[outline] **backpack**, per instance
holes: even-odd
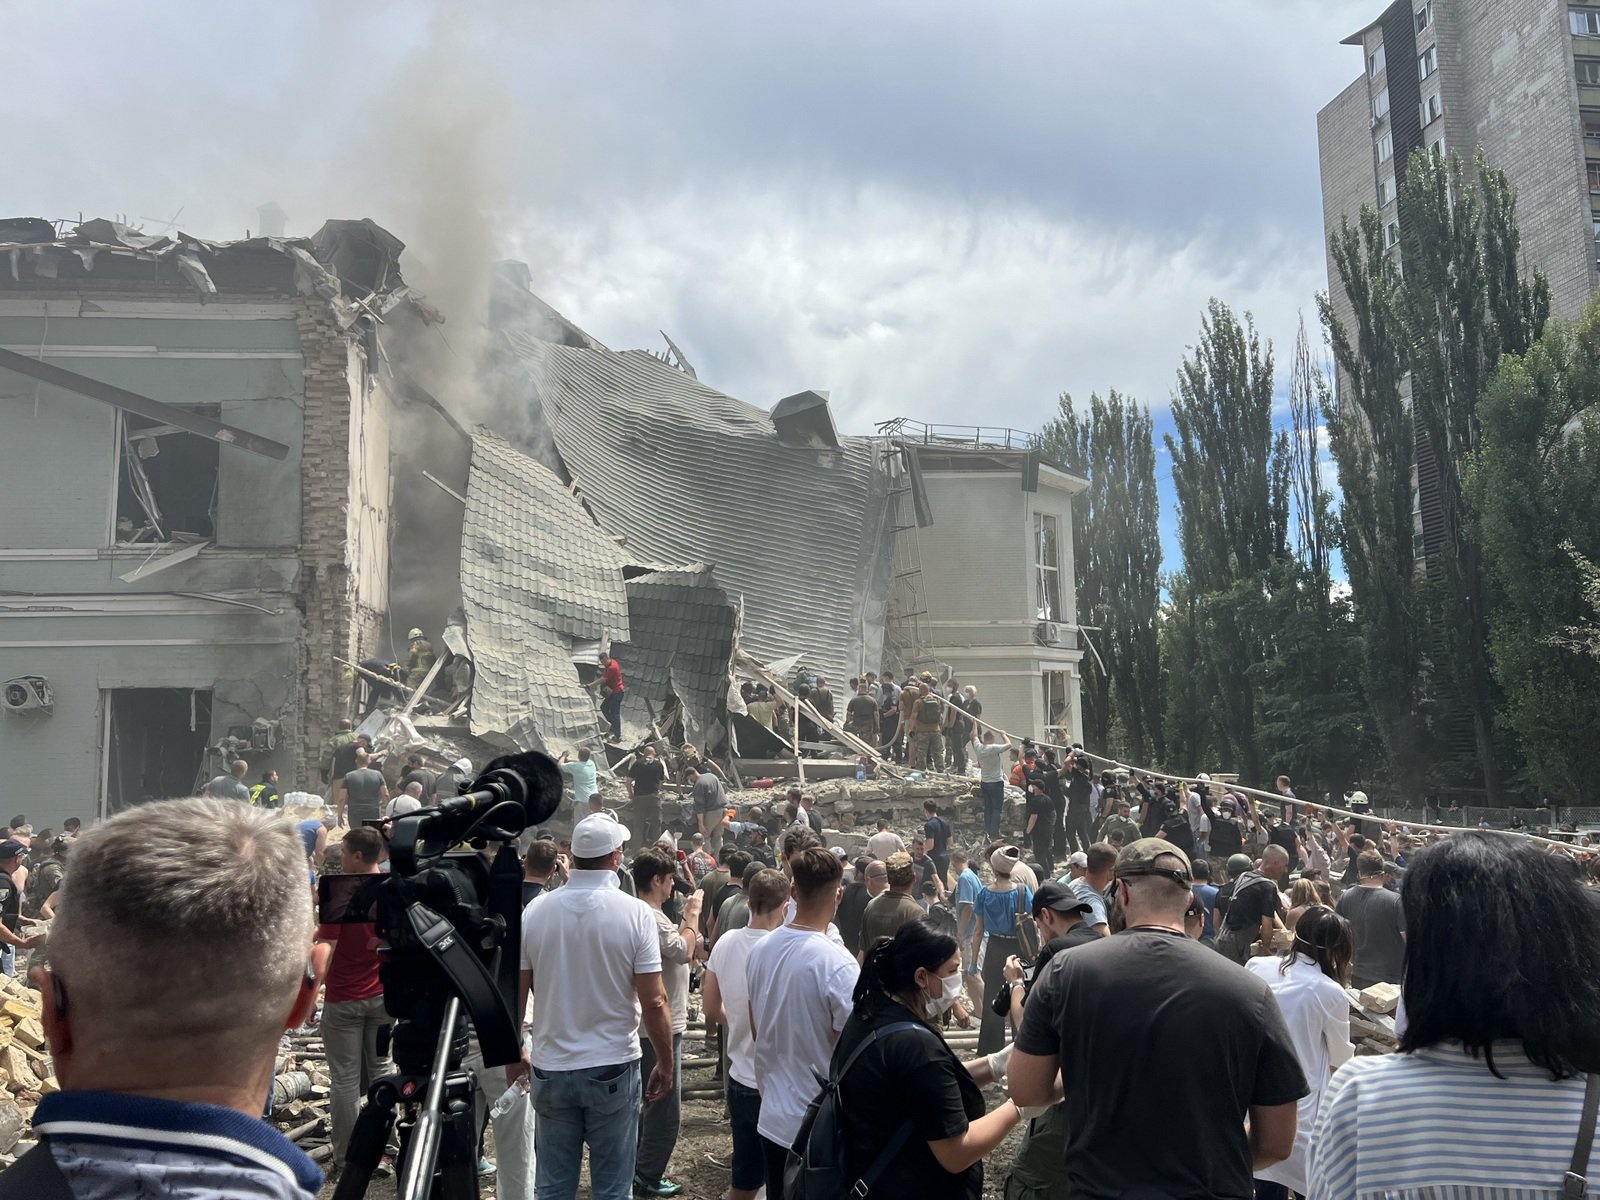
[[[920,731],[936,731],[942,729],[946,712],[944,699],[934,694],[921,698],[916,727]]]
[[[947,905],[943,903],[930,904],[924,922],[937,931],[952,937],[957,937],[958,923],[954,911]]]
[[[839,1090],[840,1082],[865,1051],[883,1037],[909,1030],[927,1029],[916,1021],[901,1021],[872,1030],[841,1065],[825,1078],[817,1076],[822,1088],[806,1109],[796,1140],[789,1151],[783,1173],[783,1194],[786,1200],[839,1200],[847,1195],[862,1200],[909,1139],[912,1132],[912,1120],[907,1117],[858,1180],[847,1180],[843,1167],[843,1131],[846,1122]]]

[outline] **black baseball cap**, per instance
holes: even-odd
[[[1048,881],[1041,884],[1033,896],[1032,911],[1034,917],[1038,918],[1044,909],[1052,909],[1058,912],[1067,913],[1071,912],[1090,913],[1093,909],[1091,905],[1080,897],[1073,889],[1054,881]]]

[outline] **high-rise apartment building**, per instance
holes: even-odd
[[[1469,161],[1480,151],[1492,165],[1504,170],[1516,188],[1524,255],[1549,278],[1554,316],[1576,317],[1600,281],[1600,4],[1570,4],[1563,0],[1396,0],[1369,25],[1345,40],[1362,51],[1362,73],[1317,115],[1326,234],[1369,204],[1379,212],[1389,245],[1397,246],[1406,217],[1398,194],[1407,160],[1418,148],[1442,155],[1452,149]],[[1330,256],[1330,292],[1337,312],[1348,312]]]

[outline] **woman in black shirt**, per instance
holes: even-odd
[[[1009,1100],[987,1115],[980,1085],[995,1081],[994,1065],[988,1056],[963,1065],[930,1022],[952,1006],[961,988],[961,964],[957,941],[920,920],[903,925],[893,938],[881,938],[868,952],[854,995],[855,1009],[836,1046],[832,1069],[838,1070],[875,1029],[879,1036],[846,1072],[839,1086],[844,1120],[844,1170],[852,1184],[877,1168],[869,1190],[873,1200],[979,1200],[982,1194],[982,1161],[1022,1119],[1022,1112]],[[912,1026],[887,1032],[889,1026]]]

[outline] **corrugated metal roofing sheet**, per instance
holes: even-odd
[[[669,690],[683,700],[690,737],[697,741],[719,716],[725,704],[738,608],[718,584],[709,565],[699,564],[688,568],[662,570],[627,580],[632,639],[612,648],[626,674],[629,693],[649,699],[658,715]]]
[[[594,739],[599,727],[594,701],[580,684],[569,655],[573,638],[628,637],[628,600],[622,577],[622,555],[552,472],[496,436],[481,430],[474,434],[462,534],[461,584],[475,674],[470,712],[470,731],[481,738],[501,735],[523,749],[562,748]]]
[[[625,536],[628,557],[665,562],[710,562],[725,590],[745,607],[740,641],[749,652],[769,660],[799,653],[826,675],[839,679],[878,664],[891,575],[892,511],[880,447],[867,438],[843,438],[838,450],[785,446],[778,442],[769,413],[725,395],[646,354],[553,344],[517,331],[502,331],[507,348],[526,365],[563,462],[598,521],[610,532]]]

